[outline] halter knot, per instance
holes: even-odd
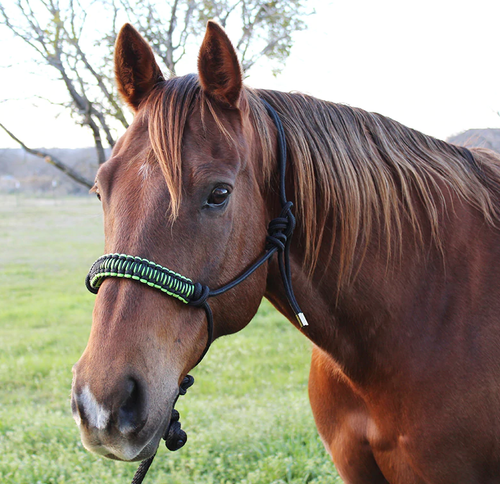
[[[208,286],[200,284],[198,282],[194,284],[194,291],[188,303],[188,305],[199,307],[203,306],[206,302],[210,294],[210,290]]]
[[[279,252],[285,251],[287,240],[293,233],[296,223],[295,218],[291,210],[293,203],[289,201],[283,206],[279,216],[271,220],[268,226],[268,235],[266,238],[267,243],[266,250],[276,246]]]

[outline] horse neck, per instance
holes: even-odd
[[[391,373],[396,372],[411,344],[428,331],[425,324],[433,324],[433,313],[440,308],[442,291],[447,291],[446,268],[452,270],[462,256],[459,251],[453,253],[447,246],[467,244],[475,230],[484,225],[484,220],[469,207],[457,200],[451,200],[452,194],[448,193],[448,204],[456,209],[452,216],[443,209],[441,213],[443,230],[440,234],[443,246],[436,243],[422,213],[420,238],[408,222],[402,229],[403,244],[389,252],[385,243],[384,235],[374,230],[366,247],[360,247],[353,262],[356,271],[351,280],[339,286],[339,271],[341,256],[336,246],[329,261],[330,247],[328,238],[323,241],[317,266],[311,275],[304,265],[304,243],[300,227],[294,235],[291,256],[293,287],[299,303],[309,322],[309,327],[303,329],[304,334],[315,344],[329,354],[351,379],[360,383],[387,377]],[[287,303],[276,261],[270,265],[266,297],[295,325],[295,319]]]
[[[473,154],[405,128],[383,117],[332,105],[315,105],[318,110],[332,115],[339,123],[328,124],[320,137],[315,131],[317,117],[310,113],[302,119],[300,107],[311,101],[302,97],[296,102],[289,96],[286,100],[296,107],[288,115],[300,118],[287,133],[290,162],[286,180],[287,194],[299,209],[297,227],[292,248],[292,280],[298,302],[311,324],[303,333],[328,353],[351,375],[368,375],[380,367],[391,364],[390,359],[399,347],[408,352],[412,338],[419,338],[425,324],[440,325],[439,312],[450,286],[445,275],[465,263],[463,255],[455,248],[479,244],[477,233],[483,233],[493,246],[493,232],[484,221],[499,218],[497,193],[500,186],[499,158],[476,151]],[[270,265],[266,296],[294,323],[294,318],[287,304],[277,264]],[[323,240],[313,243],[320,252],[316,269],[308,275],[306,247],[311,248],[311,235],[324,229]],[[360,121],[351,126],[355,139],[365,140],[364,134],[355,127],[362,123],[371,135],[367,142],[351,146],[352,138],[340,128],[353,117]],[[276,190],[270,190],[266,205],[272,219],[278,211]],[[307,237],[301,230],[301,219],[310,222]],[[455,293],[467,286],[454,280],[452,289]],[[294,199],[296,182],[302,197]],[[316,150],[311,141],[317,139],[321,147]],[[406,345],[399,345],[403,333]],[[301,150],[302,142],[311,148]],[[334,210],[344,214],[335,218]],[[335,143],[320,143],[327,138]],[[329,257],[333,238],[333,255]],[[283,103],[282,95],[274,94]],[[484,251],[493,252],[489,245]],[[330,218],[323,217],[331,211]]]

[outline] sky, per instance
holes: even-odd
[[[425,133],[442,139],[470,128],[500,128],[500,0],[421,0],[414,2],[399,0],[308,0],[306,5],[317,12],[307,18],[308,29],[295,34],[292,52],[281,74],[276,77],[271,74],[271,64],[263,60],[249,72],[246,83],[252,87],[304,92],[320,98],[381,113]],[[57,147],[66,148],[92,146],[92,139],[87,129],[77,126],[61,107],[47,103],[43,98],[65,102],[65,93],[50,71],[37,66],[25,46],[0,29],[0,42],[3,47],[0,56],[0,121],[32,147]],[[193,49],[179,67],[179,75],[195,71],[197,48]],[[8,136],[0,132],[0,148],[18,147]]]

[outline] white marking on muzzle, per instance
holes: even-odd
[[[79,397],[82,407],[83,405],[84,414],[90,426],[101,430],[105,428],[108,422],[110,414],[111,412],[98,403],[96,399],[90,390],[89,386],[85,386],[82,391]]]

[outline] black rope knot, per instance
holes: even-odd
[[[187,440],[187,435],[183,429],[182,431],[181,425],[179,421],[180,417],[179,413],[174,407],[172,411],[170,424],[163,438],[164,438],[166,447],[171,451],[175,451],[184,446]],[[187,390],[194,384],[194,378],[190,375],[186,375],[179,387],[179,393],[174,405],[179,397],[186,394]]]
[[[285,250],[288,238],[292,235],[296,223],[295,218],[291,210],[293,203],[289,201],[283,206],[279,216],[271,220],[268,227],[268,235],[266,238],[266,250],[276,247],[280,253]]]
[[[199,307],[203,306],[206,302],[210,294],[210,289],[205,285],[198,283],[194,283],[194,290],[193,294],[188,303],[188,304],[192,306]]]

